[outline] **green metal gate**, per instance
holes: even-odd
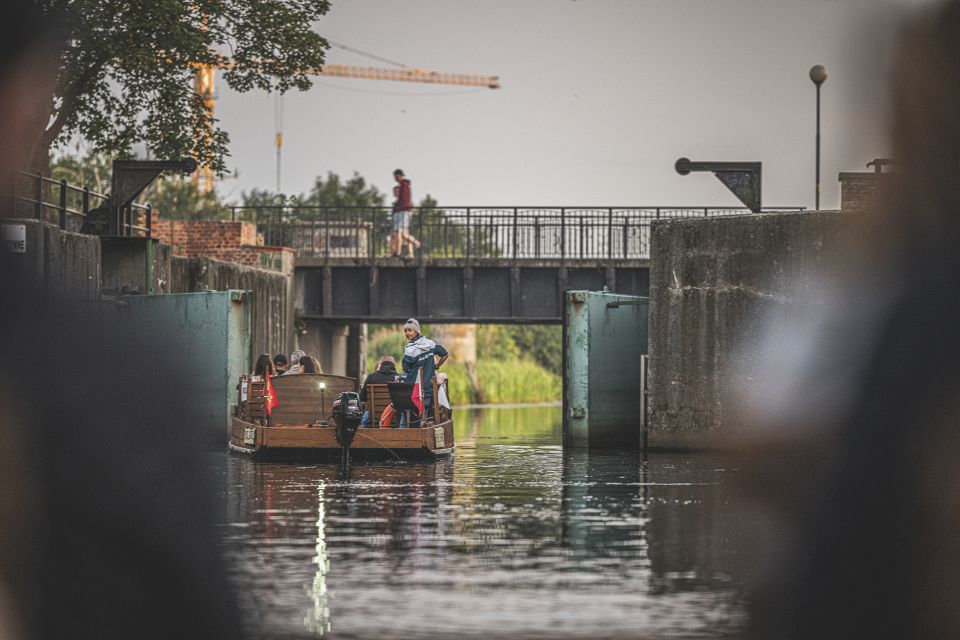
[[[635,450],[643,447],[645,404],[644,376],[648,339],[648,298],[607,292],[566,291],[563,312],[563,443],[565,448],[609,448]]]

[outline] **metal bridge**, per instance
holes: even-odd
[[[392,210],[385,207],[267,207],[233,207],[233,219],[256,222],[266,244],[296,249],[295,305],[302,319],[347,322],[389,322],[414,317],[426,322],[560,323],[565,289],[608,290],[624,294],[647,295],[649,287],[649,246],[651,221],[658,219],[720,216],[749,212],[744,208],[714,207],[415,207],[409,231],[425,245],[413,258],[391,257]]]

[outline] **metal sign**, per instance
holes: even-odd
[[[692,172],[701,171],[713,172],[718,179],[745,205],[753,212],[758,214],[761,210],[762,196],[762,162],[693,162],[686,158],[679,158],[675,164],[675,170],[681,175],[687,175]]]
[[[26,225],[0,225],[0,244],[2,244],[4,251],[11,253],[26,253]]]

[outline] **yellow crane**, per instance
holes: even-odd
[[[441,72],[402,66],[395,68],[333,64],[325,64],[319,69],[310,71],[313,75],[446,85],[500,89],[499,76],[491,76]],[[230,63],[224,63],[217,66],[198,64],[194,82],[194,91],[203,99],[212,116],[216,104],[215,84],[216,68],[230,68]],[[210,167],[199,167],[193,177],[194,184],[202,188],[205,193],[214,189],[214,174]],[[278,162],[278,171],[283,138],[282,129],[278,119],[275,140]],[[347,47],[338,44],[341,48],[352,50]]]

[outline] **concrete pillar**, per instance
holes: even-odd
[[[360,358],[365,358],[365,341],[362,337],[363,333],[360,323],[348,324],[311,320],[307,320],[305,332],[297,336],[297,348],[318,359],[324,373],[358,378],[361,371]]]
[[[451,353],[451,358],[469,365],[475,364],[477,355],[477,324],[432,324],[429,338],[442,345]]]
[[[467,324],[431,324],[431,338],[436,342],[444,346],[450,354],[451,360],[465,364],[466,370],[473,392],[475,401],[480,404],[484,403],[484,395],[476,373],[477,343],[477,325],[473,323]]]
[[[361,381],[367,374],[366,370],[367,348],[366,349],[367,325],[364,323],[350,323],[347,344],[346,375]]]

